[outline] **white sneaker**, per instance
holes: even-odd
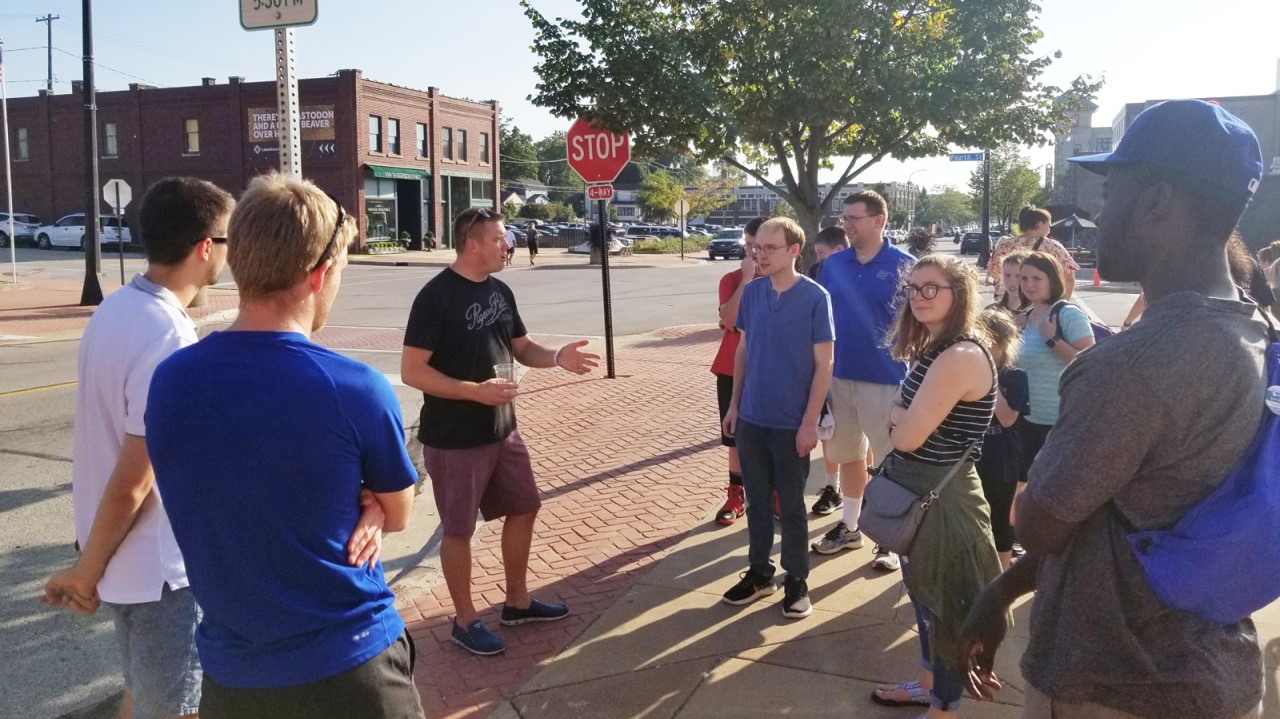
[[[900,561],[898,555],[892,552],[885,550],[877,544],[874,549],[875,558],[872,563],[873,568],[885,571],[897,571],[900,567]]]

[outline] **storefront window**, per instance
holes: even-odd
[[[393,240],[397,236],[396,191],[396,184],[394,180],[374,178],[365,178],[365,203],[366,237],[368,241]]]

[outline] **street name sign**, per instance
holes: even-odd
[[[316,22],[318,14],[317,0],[240,0],[240,23],[245,30],[260,30],[311,25]]]
[[[950,156],[950,160],[955,162],[976,161],[980,162],[984,160],[984,152],[977,152],[975,153],[952,153]]]

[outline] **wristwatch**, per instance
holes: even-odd
[[[1045,340],[1046,346],[1051,349],[1054,349],[1058,341],[1057,337]]]

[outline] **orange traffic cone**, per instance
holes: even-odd
[[[1095,269],[1092,285],[1096,287],[1101,285],[1100,275],[1097,269]]]

